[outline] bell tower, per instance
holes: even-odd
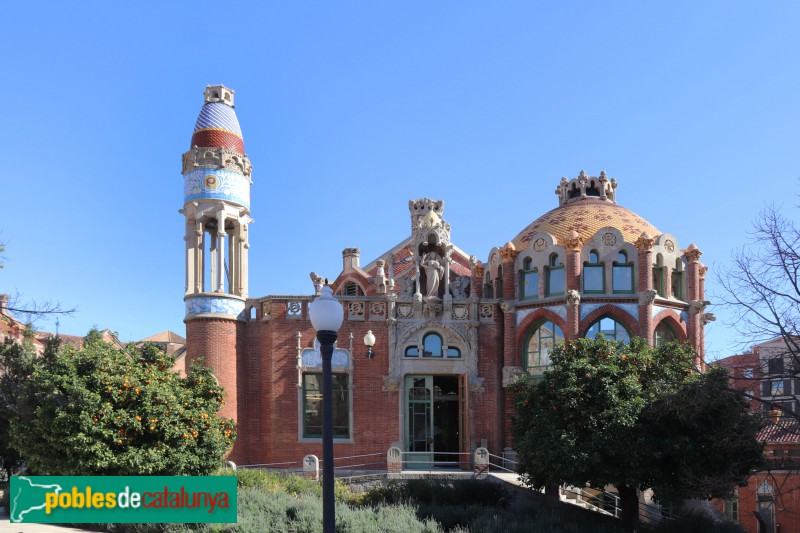
[[[226,393],[226,402],[220,412],[222,416],[237,420],[237,345],[248,289],[248,226],[250,222],[251,165],[244,151],[244,142],[234,107],[234,91],[222,85],[206,86],[203,106],[197,119],[192,136],[190,148],[182,157],[182,172],[184,180],[184,196],[182,213],[185,219],[185,321],[187,328],[187,361],[201,360],[209,367]]]

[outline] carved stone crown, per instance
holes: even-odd
[[[222,85],[208,85],[205,90],[204,95],[205,102],[208,103],[217,102],[226,104],[234,108],[234,91]]]
[[[565,205],[566,203],[587,198],[594,198],[610,202],[615,204],[615,190],[617,187],[617,182],[613,177],[609,180],[604,170],[601,172],[599,177],[591,176],[587,176],[585,171],[581,170],[579,176],[570,180],[563,176],[555,192],[559,197],[559,206]]]
[[[428,215],[432,211],[437,218],[441,219],[444,205],[444,201],[440,200],[437,201],[426,198],[415,200],[409,200],[409,209],[411,217],[412,230],[419,226],[420,221]]]

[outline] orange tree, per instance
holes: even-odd
[[[567,483],[581,487],[587,484],[600,488],[613,484],[618,492],[624,521],[629,531],[635,529],[639,513],[637,491],[652,488],[661,501],[677,502],[685,498],[703,498],[725,496],[762,460],[761,446],[755,438],[761,419],[750,415],[741,394],[729,389],[726,371],[716,368],[700,375],[693,367],[694,352],[687,344],[667,343],[654,349],[637,337],[629,344],[610,342],[600,338],[568,341],[553,351],[551,368],[537,384],[522,379],[513,386],[517,405],[514,428],[514,446],[521,459],[521,471],[530,485],[538,487]]]
[[[40,475],[204,475],[218,467],[224,454],[231,446],[235,437],[232,420],[219,418],[216,414],[223,402],[223,392],[207,368],[195,366],[186,378],[172,371],[173,359],[151,344],[138,348],[130,344],[121,350],[101,341],[91,341],[82,351],[67,347],[49,351],[37,360],[17,402],[17,416],[11,420],[11,443],[24,457],[31,472]]]

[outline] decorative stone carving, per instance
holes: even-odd
[[[469,311],[467,305],[455,305],[452,310],[452,318],[455,320],[464,320],[469,318]]]
[[[261,306],[262,316],[262,320],[270,320],[271,318],[271,302],[269,301],[264,301]]]
[[[547,242],[542,238],[538,238],[533,244],[533,248],[535,252],[540,252],[544,250],[547,246]]]
[[[704,266],[699,268],[699,278],[704,280],[708,271],[708,267]]]
[[[385,294],[387,291],[387,277],[385,271],[385,267],[386,261],[381,259],[382,260],[377,260],[377,267],[376,276],[372,280],[374,284],[378,286],[378,294]]]
[[[480,319],[494,319],[494,305],[490,304],[484,304],[480,306]]]
[[[694,300],[690,302],[690,309],[698,313],[701,313],[710,302],[708,301]]]
[[[348,302],[348,318],[350,319],[363,320],[365,313],[365,306],[364,302]]]
[[[607,232],[602,235],[601,240],[602,244],[609,247],[616,245],[617,239],[617,238],[613,233]]]
[[[669,239],[667,239],[664,243],[664,248],[667,252],[672,253],[675,249],[675,245],[673,241]]]
[[[413,310],[412,305],[408,304],[398,304],[397,309],[397,313],[400,318],[410,318],[413,314]]]
[[[317,275],[315,272],[311,272],[310,275],[314,288],[314,294],[319,297],[321,289],[324,285],[324,277]]]
[[[581,298],[580,291],[573,289],[566,292],[566,300],[569,305],[579,305]]]
[[[444,268],[442,265],[442,258],[434,251],[430,251],[424,258],[421,265],[425,270],[426,278],[426,296],[431,297],[438,297],[438,293],[440,280],[444,272]]]
[[[252,166],[247,156],[238,153],[232,150],[214,147],[195,147],[184,153],[182,159],[182,173],[184,174],[197,168],[219,168],[239,173],[249,178],[251,176]]]
[[[656,240],[645,232],[642,233],[634,244],[640,252],[646,252],[652,250],[652,249]]]
[[[515,305],[512,303],[501,299],[500,304],[501,310],[506,314],[513,313],[515,310]]]
[[[648,290],[644,290],[639,293],[639,305],[642,306],[652,305],[654,302],[657,295],[657,291],[653,289]]]
[[[294,319],[298,319],[302,318],[302,302],[298,301],[288,301],[287,304],[287,318]]]
[[[570,252],[576,252],[580,251],[583,246],[583,241],[578,233],[574,230],[572,230],[568,239],[565,240],[563,244],[566,250]]]
[[[405,277],[401,278],[400,283],[400,289],[399,296],[402,297],[408,298],[412,297],[415,292],[416,277],[410,275]]]
[[[475,376],[470,378],[469,383],[469,387],[472,392],[484,392],[483,384],[486,378],[480,377]]]
[[[688,248],[683,251],[688,260],[692,263],[698,262],[700,257],[702,253],[694,244],[690,244]]]
[[[702,322],[704,326],[711,322],[715,321],[716,319],[715,315],[712,313],[703,313],[702,318]]]
[[[450,282],[449,286],[450,292],[454,299],[466,299],[467,295],[466,293],[471,281],[470,276],[457,276],[454,280]]]
[[[506,366],[502,368],[502,386],[506,388],[512,385],[523,373],[522,367],[510,366]]]
[[[423,305],[423,313],[425,318],[429,321],[431,321],[441,314],[442,310],[442,306],[438,303],[434,301],[425,301]]]
[[[400,380],[395,378],[391,376],[383,376],[383,383],[382,390],[385,392],[398,392],[401,388],[401,384]]]
[[[370,318],[382,318],[386,317],[386,302],[372,302],[369,309]]]
[[[519,253],[516,249],[515,245],[509,241],[504,246],[500,251],[501,257],[504,263],[513,262]]]

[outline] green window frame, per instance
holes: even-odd
[[[593,249],[589,254],[589,260],[583,263],[582,280],[583,292],[589,294],[600,294],[605,293],[605,265],[599,261],[599,254]]]
[[[528,256],[523,262],[523,268],[520,272],[520,280],[519,282],[520,294],[519,298],[522,300],[527,299],[534,299],[538,298],[539,273],[537,268],[532,267],[532,260]]]
[[[671,283],[671,293],[672,297],[679,300],[683,300],[683,270],[674,269],[672,272]]]
[[[655,329],[654,342],[655,348],[666,342],[678,341],[679,338],[677,333],[670,323],[662,321]]]
[[[653,287],[656,291],[659,296],[665,297],[664,288],[664,274],[663,267],[656,265],[654,265],[652,269]]]
[[[487,271],[485,276],[484,289],[484,298],[494,298],[494,288],[492,283],[491,278],[490,272]]]
[[[565,294],[565,288],[566,282],[565,275],[565,271],[563,263],[559,263],[557,254],[553,253],[550,257],[546,273],[546,295],[549,296],[561,295]]]
[[[533,326],[526,335],[523,345],[523,369],[528,375],[534,379],[541,379],[545,371],[551,367],[550,355],[555,347],[564,342],[564,336],[562,330],[553,321],[545,320]]]
[[[613,293],[620,294],[630,294],[634,292],[634,274],[633,263],[629,262],[627,254],[624,250],[618,253],[618,260],[612,263],[612,287]]]
[[[607,340],[617,341],[621,341],[626,343],[630,343],[630,333],[626,327],[621,323],[608,316],[603,316],[592,324],[587,330],[585,338],[593,339],[602,333]]]
[[[503,268],[502,265],[497,267],[497,275],[495,279],[495,293],[497,298],[503,298],[503,281],[502,272]]]
[[[322,373],[305,372],[302,377],[302,405],[303,409],[302,418],[303,429],[302,434],[304,438],[322,438],[323,423],[322,418],[322,412],[323,382]],[[333,426],[333,435],[335,439],[350,439],[351,435],[350,426],[350,398],[349,373],[332,373],[332,380],[333,387],[332,394]]]

